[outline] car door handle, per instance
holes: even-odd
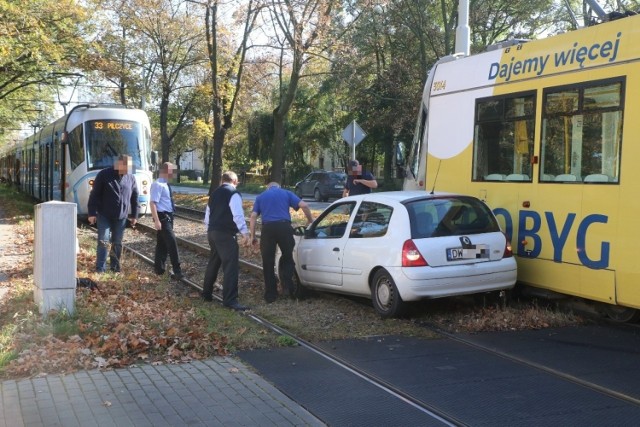
[[[341,250],[337,247],[334,247],[333,250],[334,252],[338,252]]]

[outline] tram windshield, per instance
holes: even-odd
[[[122,120],[95,120],[85,122],[87,153],[87,160],[88,170],[102,169],[106,167],[113,166],[115,159],[122,154],[126,154],[132,157],[135,168],[142,169],[141,151],[142,139],[141,123]]]

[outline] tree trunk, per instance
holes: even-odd
[[[169,161],[169,153],[170,143],[168,131],[168,98],[163,97],[160,104],[160,127],[161,149],[161,163]]]
[[[274,110],[273,120],[274,118],[274,135],[272,153],[272,169],[270,177],[270,180],[275,182],[282,183],[282,174],[284,163],[285,124],[285,116]]]
[[[214,190],[220,185],[221,176],[223,172],[222,167],[222,163],[223,147],[225,138],[226,130],[223,126],[217,131],[215,132],[213,140],[213,155],[211,179],[211,183],[209,192],[211,193]]]

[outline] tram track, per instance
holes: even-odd
[[[356,365],[306,340],[292,332],[248,310],[244,315],[280,336],[286,336],[294,340],[297,344],[358,377],[396,398],[406,403],[425,414],[447,425],[454,426],[467,426],[464,422],[432,405],[417,398],[388,382],[360,368]],[[208,253],[209,249],[201,245],[176,236],[179,246],[193,250],[201,254]],[[125,244],[122,248],[150,265],[155,265],[153,259]],[[253,274],[262,274],[262,267],[246,260],[240,259],[241,267],[249,270]],[[182,277],[179,281],[200,293],[203,287],[186,277]],[[136,228],[148,235],[154,234],[156,230],[148,225],[137,223]],[[214,291],[213,298],[222,304],[222,297]]]
[[[295,333],[266,319],[250,311],[244,314],[252,320],[279,335],[286,336],[292,339],[300,346],[360,378],[427,415],[448,425],[467,425],[463,420],[448,412],[407,392],[401,388],[352,362],[306,340]],[[537,370],[547,375],[576,385],[591,391],[640,407],[640,399],[631,395],[588,381],[566,372],[554,368],[474,341],[449,332],[436,325],[421,321],[421,326],[431,331],[440,338],[456,342],[469,349],[480,351],[500,358],[506,361]],[[202,256],[208,256],[209,248],[203,245],[181,237],[177,237],[179,246],[187,250],[196,252]],[[254,275],[262,275],[262,267],[254,262],[240,259],[242,268]],[[152,266],[154,261],[148,256],[126,245],[125,249]],[[155,228],[139,222],[136,229],[149,236],[155,235]],[[180,281],[193,289],[200,292],[202,287],[187,277]],[[221,303],[221,297],[214,291],[214,298]],[[188,221],[197,221],[192,218]]]

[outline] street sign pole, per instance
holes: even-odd
[[[360,127],[354,119],[342,132],[342,136],[346,143],[351,146],[352,150],[352,155],[351,153],[352,160],[356,160],[355,151],[355,147],[365,138],[366,134]]]
[[[356,145],[357,144],[352,142],[356,140],[356,124],[355,120],[353,120],[352,125],[352,140],[351,138],[352,144],[352,160],[356,160],[355,149]]]

